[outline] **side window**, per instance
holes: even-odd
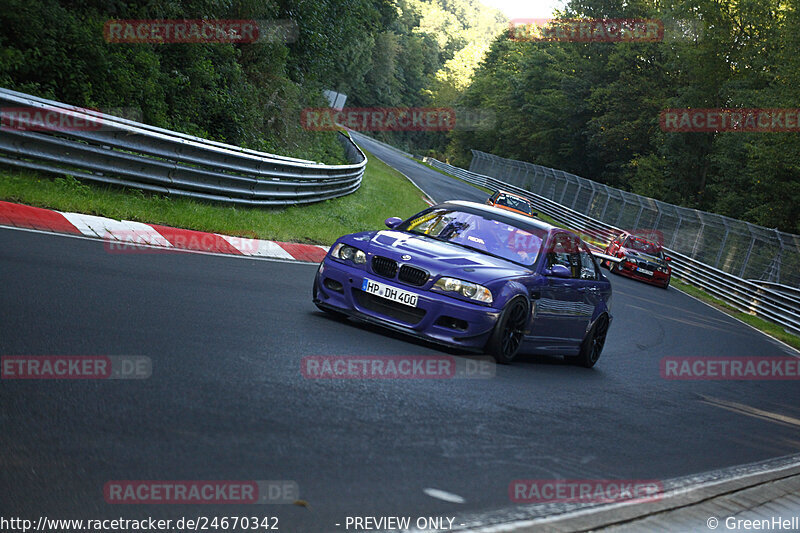
[[[578,243],[577,238],[573,235],[566,233],[558,233],[554,238],[553,243],[547,255],[547,266],[550,268],[555,265],[562,265],[570,269],[573,278],[579,278],[581,270]]]
[[[592,256],[584,244],[579,253],[581,266],[580,275],[580,279],[585,280],[598,280],[598,273],[596,265]]]

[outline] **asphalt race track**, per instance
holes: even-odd
[[[315,265],[193,254],[108,254],[100,242],[0,228],[0,355],[143,355],[153,360],[153,376],[145,380],[1,380],[0,385],[1,515],[61,518],[171,518],[183,516],[279,516],[281,532],[342,531],[346,515],[457,515],[510,508],[508,484],[515,479],[576,478],[666,479],[796,453],[800,445],[800,388],[792,381],[671,381],[660,377],[659,360],[666,356],[796,356],[796,352],[675,289],[664,290],[612,275],[614,319],[603,356],[592,371],[567,365],[559,358],[522,357],[512,365],[497,367],[496,378],[479,380],[309,380],[300,376],[300,359],[310,355],[421,355],[442,353],[435,348],[371,326],[338,321],[317,311],[310,299]],[[110,480],[223,480],[295,480],[308,506],[109,505],[103,499],[103,485]],[[365,148],[407,174],[439,201],[452,198],[483,199],[484,194],[359,137]],[[461,496],[465,503],[444,502],[423,492],[430,487]]]
[[[474,201],[484,203],[488,197],[486,193],[460,180],[456,180],[437,171],[420,164],[400,153],[374,141],[370,138],[355,132],[350,132],[354,140],[361,146],[406,176],[425,191],[435,202],[439,203],[454,199]]]

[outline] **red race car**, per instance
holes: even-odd
[[[630,233],[623,233],[610,242],[605,254],[623,259],[618,264],[607,260],[603,262],[604,266],[610,268],[611,272],[649,283],[666,289],[669,285],[671,277],[671,268],[669,264],[671,258],[665,255],[661,245]]]

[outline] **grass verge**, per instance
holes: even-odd
[[[342,234],[384,227],[383,220],[390,216],[408,217],[427,207],[419,190],[402,175],[375,157],[367,154],[369,159],[361,186],[358,191],[346,196],[308,205],[273,208],[236,207],[187,199],[148,194],[138,190],[89,185],[71,177],[52,178],[45,175],[0,168],[0,199],[62,211],[74,212],[210,232],[282,241],[331,245]]]

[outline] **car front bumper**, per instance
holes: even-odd
[[[318,306],[345,314],[351,317],[393,329],[429,341],[473,351],[482,351],[500,315],[500,311],[491,307],[471,303],[442,294],[381,277],[362,269],[327,258],[321,264],[316,276],[315,285],[317,289],[313,302]],[[366,293],[361,289],[364,277],[417,295],[418,300],[415,308]]]
[[[655,269],[653,275],[649,275],[638,272],[634,267],[632,268],[623,261],[620,265],[618,272],[623,275],[630,278],[656,285],[661,286],[665,285],[670,279],[670,273],[664,273]]]

